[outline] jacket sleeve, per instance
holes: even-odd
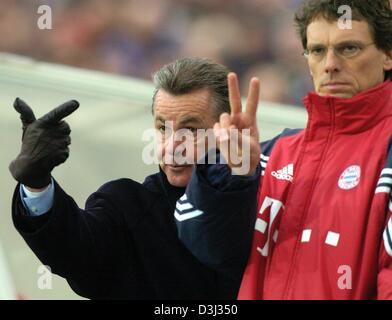
[[[389,142],[385,167],[380,176],[384,178],[385,186],[390,189],[389,193],[381,193],[384,197],[382,203],[387,204],[384,212],[386,211],[384,223],[384,228],[380,245],[379,254],[379,271],[377,277],[377,298],[383,300],[387,299],[392,301],[392,189],[392,184],[390,181],[392,177],[392,136]]]
[[[218,164],[220,159],[218,158],[217,164],[207,165],[198,164],[192,175],[191,180],[183,197],[177,201],[175,214],[179,237],[188,249],[195,256],[204,264],[223,274],[228,277],[241,280],[248,257],[250,251],[256,215],[257,197],[258,187],[262,180],[267,163],[274,146],[281,137],[297,134],[303,129],[285,129],[282,133],[272,139],[261,143],[261,149],[260,162],[253,177],[247,177],[232,175],[227,165]]]
[[[377,295],[378,299],[386,300],[384,299],[392,300],[392,194],[391,194],[388,205],[387,212],[387,218],[384,230],[380,248],[379,259],[379,270],[377,282],[378,282],[378,293]]]
[[[204,264],[228,277],[240,281],[249,253],[253,231],[256,206],[256,196],[261,169],[259,165],[254,176],[248,177],[231,175],[229,167],[223,163],[213,165],[197,165],[194,171],[190,182],[183,197],[177,201],[175,214],[179,237],[188,249]]]
[[[135,259],[132,244],[126,234],[123,209],[125,205],[120,202],[125,201],[119,194],[126,186],[119,180],[104,185],[87,199],[85,209],[80,209],[72,198],[54,181],[55,190],[53,207],[49,212],[38,217],[29,216],[20,198],[19,185],[15,189],[12,206],[12,216],[15,227],[43,264],[48,265],[52,272],[66,278],[71,284],[84,286],[87,280],[93,274],[101,274],[102,278],[110,274],[123,272],[127,268],[132,268],[132,263]],[[132,199],[132,194],[125,200],[134,211],[142,210],[136,201]],[[85,296],[86,294],[76,292]]]

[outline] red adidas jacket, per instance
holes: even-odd
[[[239,299],[392,299],[392,202],[391,198],[392,174],[392,82],[388,80],[381,85],[348,99],[321,97],[311,92],[304,100],[309,116],[306,129],[295,133],[282,136],[263,148],[261,157],[262,173],[258,195],[258,209],[252,248],[239,293]]]

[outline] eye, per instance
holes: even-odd
[[[321,47],[313,47],[315,48],[311,48],[309,51],[310,54],[317,56],[323,55],[325,52],[325,48]]]
[[[189,133],[191,135],[196,138],[197,134],[197,130],[200,128],[191,127],[187,127],[186,129]]]
[[[342,55],[346,56],[350,56],[355,54],[361,49],[356,45],[346,45],[339,49]]]
[[[197,128],[193,127],[181,127],[183,128],[179,129],[181,132],[181,134],[188,134],[195,135],[197,132]]]
[[[190,127],[186,127],[188,128],[184,128],[194,134],[197,132],[197,128]]]
[[[170,135],[172,134],[172,130],[171,127],[166,126],[162,124],[163,125],[158,125],[156,126],[156,130],[158,130],[160,134],[165,135],[165,136]]]

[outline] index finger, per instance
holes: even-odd
[[[260,82],[258,78],[254,77],[253,77],[250,82],[249,87],[248,98],[247,96],[246,112],[248,114],[252,117],[256,116],[257,109],[259,101],[260,89]]]
[[[64,118],[68,116],[74,112],[79,106],[79,102],[75,100],[71,100],[69,101],[64,103],[46,114],[39,119],[40,120],[47,123],[51,123],[54,124],[59,122]]]
[[[241,112],[242,109],[241,98],[238,81],[236,73],[230,72],[227,77],[228,81],[229,99],[231,110],[231,115],[234,115]]]

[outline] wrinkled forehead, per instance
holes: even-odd
[[[210,122],[210,121],[213,116],[213,105],[210,93],[208,90],[201,90],[193,91],[187,94],[175,95],[160,90],[156,96],[154,118],[156,123],[157,122],[173,121],[175,125],[192,125],[199,126]]]
[[[307,39],[308,45],[316,43],[319,44],[334,44],[347,41],[356,41],[365,43],[369,43],[373,41],[373,38],[370,26],[366,20],[348,20],[342,21],[338,20],[332,21],[326,19],[322,17],[320,17],[313,20],[307,27]]]

